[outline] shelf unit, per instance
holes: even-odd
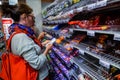
[[[97,33],[103,34],[114,35],[113,40],[117,40],[120,41],[120,32],[118,31],[107,30],[101,31],[103,30],[94,30],[82,29],[72,29],[71,27],[70,31],[80,31],[87,32],[87,35],[91,36],[95,36],[96,32]],[[118,26],[120,26],[119,24]]]
[[[87,49],[88,45],[86,44],[81,43],[80,45],[73,45],[73,47],[78,48],[82,54],[87,53],[90,55],[91,55],[106,63],[108,63],[107,66],[110,67],[108,66],[112,65],[120,69],[120,59],[117,58],[106,54],[104,53],[94,53],[88,50]]]
[[[76,16],[76,14],[80,13],[84,13],[85,12],[86,13],[93,12],[91,13],[95,12],[96,13],[102,11],[102,12],[105,11],[116,9],[118,9],[120,7],[120,3],[119,0],[103,0],[93,3],[83,6],[81,6],[77,8],[70,10],[67,12],[60,15],[59,14],[59,18],[57,14],[57,16],[52,16],[52,19],[49,19],[49,20],[45,18],[43,22],[43,24],[57,24],[66,23],[70,20],[75,16]],[[75,5],[79,4],[77,3],[78,4],[73,4]],[[65,21],[62,20],[66,19],[65,20]],[[74,16],[69,16],[72,15]],[[51,16],[50,14],[49,16]],[[112,5],[113,4],[115,5]]]
[[[80,63],[82,64],[80,64],[78,59],[76,58],[74,58],[70,61],[78,65],[84,74],[84,72],[85,72],[91,76],[93,80],[102,80],[100,79],[105,80],[107,80],[105,78],[93,70],[88,66],[85,64]]]
[[[84,55],[86,53],[92,56],[97,58],[98,59],[100,60],[98,61],[106,65],[104,66],[108,68],[111,66],[109,65],[112,65],[120,69],[120,59],[118,58],[116,58],[112,56],[108,55],[104,53],[100,53],[98,54],[97,52],[97,54],[88,50],[87,49],[88,45],[83,43],[82,43],[78,45],[71,44],[72,47],[79,49],[80,54]],[[92,69],[88,67],[88,71],[85,66],[84,64],[84,66],[80,66],[81,64],[76,62],[76,60],[77,59],[73,58],[72,57],[71,62],[77,64],[78,65],[80,69],[83,69],[81,70],[87,73],[92,77],[94,76],[92,76],[94,73],[93,74],[94,70],[92,70]],[[96,77],[96,80],[102,79],[105,80],[105,78],[103,77],[100,78],[99,75],[97,78],[97,74],[93,77]],[[53,34],[57,33],[58,32],[52,31]],[[64,40],[68,42],[70,41],[68,40]],[[58,37],[59,36],[55,36],[54,34],[54,37]],[[61,47],[63,47],[62,45]],[[94,78],[92,79],[94,80]]]
[[[120,69],[120,59],[106,54],[101,52],[99,53],[95,53],[91,51],[90,51],[87,49],[89,45],[82,43],[78,44],[80,45],[71,44],[71,46],[78,49],[80,53],[80,55],[84,55],[85,53],[90,55],[98,59],[100,61],[98,62],[104,64],[104,67],[110,68],[110,65],[112,65]],[[86,64],[80,63],[79,62],[76,57],[72,57],[71,59],[71,63],[74,63],[79,66],[80,70],[84,73],[85,72],[92,77],[93,80],[102,80],[100,79],[105,80],[106,80],[106,78],[102,76],[88,66]],[[91,62],[87,60],[88,62],[96,67],[96,65],[93,64],[95,63],[91,63]],[[71,42],[69,40],[65,40],[67,42]],[[101,70],[101,67],[100,69],[97,65],[97,68]],[[53,34],[56,32],[52,31]],[[62,46],[59,44],[60,47],[64,47]],[[69,53],[71,52],[66,52],[66,54]],[[84,58],[86,60],[83,56],[82,58]],[[53,36],[56,37],[58,36]]]
[[[69,32],[65,34],[64,32],[62,35],[60,31],[63,29],[56,30],[50,29],[45,28],[44,32],[45,31],[52,36],[56,38],[59,38],[60,36],[64,36],[65,39],[63,40],[69,43],[70,42],[70,38],[69,40],[66,39],[69,38],[73,35],[73,33],[78,32],[85,33],[83,32],[88,33],[85,35],[95,37],[97,33],[98,34],[103,35],[103,34],[111,36],[112,34],[113,38],[112,41],[120,41],[120,33],[118,28],[110,29],[112,28],[105,30],[93,30],[78,28],[79,27],[75,28],[73,26],[69,25],[68,24],[69,21],[82,20],[86,20],[87,18],[97,14],[101,14],[104,13],[104,14],[108,13],[112,11],[116,11],[116,9],[119,13],[120,7],[120,0],[100,0],[96,2],[87,4],[87,5],[78,6],[83,0],[81,0],[81,1],[60,11],[55,15],[54,13],[48,16],[46,17],[48,18],[44,18],[43,23],[45,25],[53,25],[57,24],[58,25],[65,24],[69,26]],[[119,69],[120,69],[120,59],[112,55],[107,54],[103,52],[99,52],[99,53],[94,52],[89,49],[88,50],[89,45],[84,43],[76,44],[74,44],[70,43],[71,47],[79,50],[79,55],[75,56],[72,56],[70,62],[75,64],[79,67],[81,72],[83,73],[87,73],[92,79],[93,80],[106,80],[108,77],[105,76],[96,71],[97,70],[96,69],[92,68],[87,64],[89,64],[95,67],[98,70],[103,71],[105,70],[103,69],[94,63],[89,61],[89,60],[85,58],[85,54],[87,54],[98,59],[99,62],[98,63],[102,65],[106,68],[109,69],[111,65]],[[82,59],[87,62],[85,63],[86,62],[82,63],[79,60],[79,59]],[[113,26],[120,27],[120,25],[110,25]],[[109,74],[106,70],[105,72],[108,74]],[[74,79],[77,80],[78,80],[78,78]],[[59,46],[61,46],[62,47],[60,43]],[[78,76],[82,73],[76,75],[78,75]],[[86,17],[84,16],[89,15]],[[109,78],[111,75],[110,73]],[[76,26],[78,25],[73,25]],[[108,79],[111,80],[113,79]],[[67,1],[69,0],[65,0]]]

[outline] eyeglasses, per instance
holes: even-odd
[[[24,20],[31,17],[34,21],[35,17],[31,14],[24,14],[22,15],[21,16],[21,20]]]
[[[35,18],[32,14],[28,14],[27,17],[32,17],[34,20]]]

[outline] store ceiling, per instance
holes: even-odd
[[[42,9],[46,8],[46,7],[55,1],[56,0],[41,0]]]
[[[48,2],[49,3],[55,1],[53,0],[40,0],[43,2]]]

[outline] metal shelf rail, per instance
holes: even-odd
[[[88,46],[87,44],[82,43],[79,45],[71,45],[76,48],[77,48],[81,51],[85,51],[81,53],[85,53],[84,52],[99,59],[100,60],[105,62],[109,64],[110,65],[112,65],[120,69],[120,59],[116,58],[116,57],[108,55],[109,54],[101,53],[97,54],[89,51],[86,49]]]

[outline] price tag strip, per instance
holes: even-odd
[[[120,41],[120,34],[114,34],[114,40],[116,40]]]
[[[69,30],[72,34],[74,32],[73,29],[69,29]]]
[[[101,0],[103,1],[99,1],[95,3],[87,5],[86,8],[87,6],[87,10],[92,10],[93,9],[102,7],[107,5],[107,0]]]
[[[90,36],[95,36],[95,31],[87,31],[87,35]]]
[[[85,51],[80,49],[79,50],[80,54],[84,55]]]
[[[87,5],[87,10],[91,10],[96,8],[96,3],[92,3],[94,4]]]
[[[96,8],[102,7],[107,5],[107,0],[103,0],[96,3]]]
[[[82,12],[83,11],[83,7],[79,7],[81,8],[77,8],[77,12]]]
[[[106,62],[102,60],[100,60],[99,63],[100,64],[105,67],[109,69],[110,67],[110,63]]]
[[[67,13],[69,14],[73,14],[73,10],[72,10]]]

